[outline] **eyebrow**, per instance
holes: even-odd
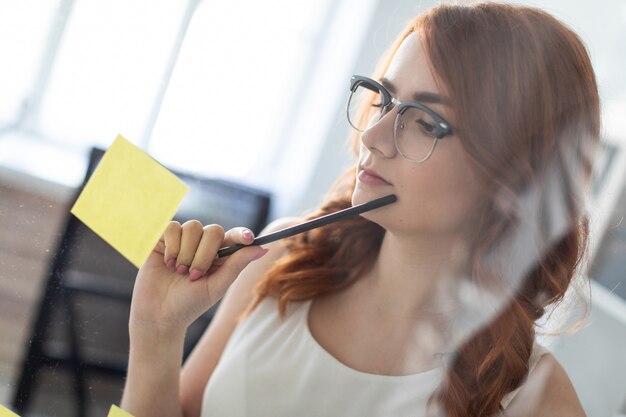
[[[412,98],[416,101],[421,103],[440,104],[450,106],[450,101],[448,98],[435,93],[421,91],[413,94]],[[383,76],[379,81],[383,86],[392,92],[396,92],[397,90],[393,83]]]

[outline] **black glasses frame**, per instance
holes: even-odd
[[[351,126],[358,131],[362,132],[364,131],[355,126],[349,116],[350,100],[352,99],[352,95],[358,87],[363,87],[375,93],[380,93],[383,100],[381,118],[392,109],[392,105],[396,107],[399,115],[401,115],[408,109],[412,107],[423,111],[432,116],[436,123],[434,132],[432,136],[436,139],[440,139],[453,134],[452,125],[437,113],[422,103],[414,102],[402,102],[392,96],[388,90],[382,85],[373,79],[362,76],[354,75],[351,77],[350,90],[351,92],[346,111],[348,120]]]

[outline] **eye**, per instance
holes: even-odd
[[[362,101],[363,99],[367,104],[368,102],[371,108],[381,109],[385,106],[383,104],[384,102],[381,94],[378,92],[369,88],[363,87],[361,89],[357,90],[360,96]]]
[[[372,101],[372,107],[374,107],[380,109],[385,109],[384,102],[382,95],[379,93],[377,94],[375,94]]]
[[[419,126],[421,130],[425,133],[430,136],[434,135],[434,133],[436,129],[435,125],[430,123],[423,119],[421,118],[416,120],[416,122]]]
[[[376,109],[377,112],[381,115],[385,114],[390,111],[390,110],[393,106],[393,103],[390,103],[385,106],[381,95],[379,95],[379,97],[372,103],[372,107]]]

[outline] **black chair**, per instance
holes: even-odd
[[[45,287],[27,344],[26,351],[13,402],[16,412],[22,415],[28,408],[36,390],[41,372],[45,369],[63,370],[71,376],[76,403],[76,416],[87,417],[88,394],[86,379],[90,374],[108,375],[122,383],[126,373],[129,342],[127,326],[136,268],[70,213],[48,270]],[[195,218],[205,223],[219,223],[226,229],[237,226],[247,226],[257,234],[265,225],[269,216],[270,193],[228,181],[200,177],[185,173],[176,173],[190,188],[175,217],[180,222]],[[185,342],[184,356],[188,355],[213,316],[215,307],[196,321],[188,330]],[[94,171],[105,151],[93,148],[83,186]]]

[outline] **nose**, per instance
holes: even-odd
[[[393,158],[397,152],[393,140],[393,130],[397,111],[394,105],[390,110],[385,113],[377,122],[367,128],[361,135],[361,140],[364,146],[366,146],[370,152],[378,154],[382,157],[387,158]]]

